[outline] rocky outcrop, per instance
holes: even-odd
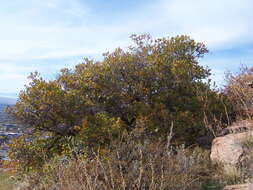
[[[247,150],[246,150],[244,145],[247,140],[252,139],[253,139],[253,133],[252,128],[253,130],[253,123],[247,120],[242,120],[232,124],[232,125],[226,128],[221,131],[219,137],[215,138],[212,143],[211,151],[211,155],[210,155],[212,162],[214,162],[235,166],[242,165],[245,160],[246,160]]]
[[[240,185],[235,185],[227,186],[223,189],[226,190],[253,190],[253,184],[242,184]]]
[[[253,136],[252,126],[252,122],[247,121],[243,121],[237,122],[227,128],[222,130],[220,134],[221,136],[215,138],[212,143],[211,152],[210,157],[213,163],[218,163],[224,165],[224,172],[231,172],[230,168],[235,169],[242,168],[246,169],[243,174],[246,178],[249,172],[247,169],[251,161],[249,155],[249,147],[248,145],[252,146]],[[223,190],[253,190],[253,184],[244,184],[240,185],[236,185],[226,186]]]
[[[210,156],[212,161],[224,164],[234,165],[235,166],[240,165],[245,161],[246,157],[246,151],[243,146],[243,143],[248,139],[252,137],[253,139],[253,131],[248,131],[250,132],[246,132],[234,134],[229,134],[222,137],[218,137],[214,139],[212,143],[211,154]]]

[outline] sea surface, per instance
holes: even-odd
[[[6,108],[11,105],[4,104],[0,104],[0,160],[3,159],[7,159],[6,155],[8,150],[8,143],[10,143],[12,139],[21,135],[23,130],[23,126],[16,121],[15,120],[15,119],[9,116],[5,111]]]
[[[9,106],[11,105],[4,104],[0,104],[0,131],[1,129],[3,130],[4,128],[8,129],[6,128],[11,128],[16,126],[16,123],[13,118],[10,117],[5,111],[5,109]]]

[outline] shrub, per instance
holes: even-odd
[[[107,117],[105,114],[96,114],[95,116],[87,118],[83,122],[82,126],[75,126],[74,130],[78,131],[80,135],[76,135],[75,138],[70,136],[60,137],[62,136],[55,136],[49,133],[48,134],[34,133],[29,135],[27,134],[14,139],[10,145],[9,143],[9,151],[8,156],[15,164],[16,169],[21,173],[26,173],[31,171],[38,170],[43,167],[44,164],[55,156],[60,155],[64,155],[70,157],[85,153],[89,149],[97,150],[101,148],[107,147],[111,139],[120,134],[120,121],[116,119]]]
[[[228,73],[227,72],[226,79],[227,82],[224,89],[224,94],[227,96],[228,102],[231,106],[232,109],[234,113],[234,117],[237,117],[237,119],[244,119],[246,118],[251,119],[253,115],[253,106],[252,108],[253,102],[253,98],[252,100],[253,94],[253,74],[252,69],[248,69],[247,67],[242,67],[239,73],[236,74]]]
[[[149,35],[138,36],[132,35],[135,45],[125,50],[118,48],[114,52],[104,54],[103,61],[95,61],[86,59],[73,70],[63,68],[55,80],[46,81],[36,72],[30,75],[30,83],[20,94],[16,105],[8,110],[15,118],[23,122],[31,128],[31,137],[29,143],[21,142],[11,146],[10,153],[12,159],[19,160],[21,167],[30,168],[40,168],[43,164],[43,160],[47,160],[56,155],[71,155],[72,148],[66,148],[70,145],[84,153],[87,149],[98,149],[110,144],[110,141],[119,138],[124,133],[128,134],[136,130],[141,130],[145,137],[165,141],[172,122],[174,127],[173,144],[178,145],[183,143],[189,145],[200,143],[199,138],[208,139],[208,145],[213,137],[209,130],[217,123],[212,121],[215,117],[222,123],[226,122],[224,106],[218,93],[210,88],[210,82],[203,82],[210,74],[210,70],[199,65],[198,61],[208,52],[204,44],[198,43],[186,36],[180,36],[169,38],[152,39]],[[209,128],[205,127],[208,122]],[[29,162],[26,160],[34,160]]]

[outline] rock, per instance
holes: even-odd
[[[212,144],[210,157],[212,162],[222,164],[224,174],[233,175],[242,175],[248,179],[248,174],[253,172],[250,170],[248,170],[250,165],[252,161],[249,156],[250,148],[252,145],[253,139],[252,122],[251,122],[245,120],[237,122],[225,129],[223,129],[221,135],[224,136],[217,137],[213,140]],[[243,184],[239,185],[234,185],[226,186],[223,190],[253,190],[253,184]],[[243,169],[243,173],[239,173],[242,171],[239,169]]]
[[[244,184],[240,185],[235,185],[227,186],[222,190],[253,190],[253,184]]]
[[[222,137],[218,137],[213,140],[212,144],[211,153],[210,157],[212,161],[213,162],[237,166],[245,161],[246,157],[246,154],[243,146],[243,142],[244,142],[251,137],[253,137],[253,131],[248,131],[250,132],[246,132],[234,134],[229,134]]]

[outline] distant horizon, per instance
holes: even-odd
[[[10,93],[0,92],[0,98],[4,98],[17,99],[18,97],[18,93]]]
[[[0,95],[0,105],[12,105],[16,103],[17,99],[17,98],[2,97]]]

